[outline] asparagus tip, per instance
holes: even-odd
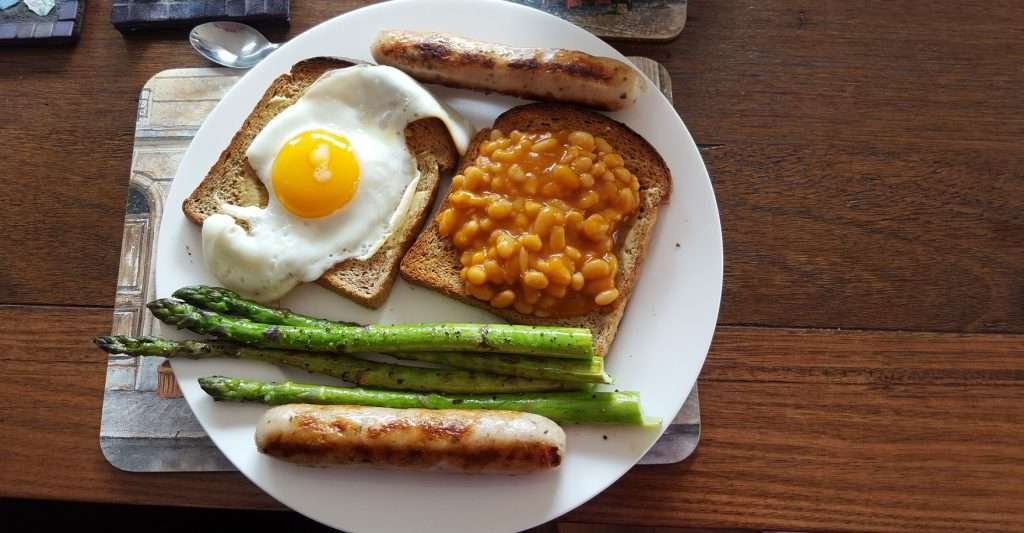
[[[108,353],[114,354],[123,353],[124,347],[120,340],[120,338],[115,336],[98,336],[94,338],[94,343],[102,350]]]
[[[226,383],[230,379],[223,376],[206,376],[204,377],[199,377],[197,380],[201,388],[208,394],[212,396],[216,396],[215,392],[217,391],[218,387]]]

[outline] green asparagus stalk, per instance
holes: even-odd
[[[462,370],[434,369],[402,366],[365,360],[342,355],[330,355],[255,348],[223,342],[175,341],[151,337],[102,336],[95,339],[97,346],[110,353],[198,359],[227,358],[253,360],[300,368],[312,373],[332,376],[358,385],[388,389],[453,393],[494,393],[581,390],[581,384],[571,384],[481,373]]]
[[[349,352],[448,351],[496,352],[590,360],[593,356],[592,339],[589,330],[582,328],[568,328],[491,324],[412,324],[388,326],[333,326],[303,327],[261,324],[200,309],[177,298],[164,298],[148,303],[148,308],[160,321],[199,333],[212,334],[225,339],[261,347],[326,352]]]
[[[555,358],[508,355],[483,356],[462,352],[409,352],[390,354],[400,359],[421,361],[445,365],[450,367],[504,375],[565,382],[594,383],[610,383],[611,379],[604,371],[603,358],[593,357],[589,361],[561,360]],[[359,326],[351,322],[338,322],[296,313],[289,310],[272,308],[246,299],[226,288],[202,286],[189,286],[177,290],[172,295],[200,308],[224,314],[245,318],[257,323],[309,327],[328,327],[340,325]]]
[[[302,403],[330,405],[357,405],[395,408],[470,409],[503,410],[529,412],[547,417],[558,423],[618,424],[644,426],[660,426],[660,419],[643,416],[639,404],[639,394],[635,392],[560,392],[483,395],[453,395],[427,394],[356,388],[297,384],[292,382],[280,383],[268,383],[228,377],[214,376],[198,378],[201,388],[215,400],[265,403],[271,405]]]
[[[226,315],[235,316],[248,319],[254,322],[265,324],[305,327],[338,326],[360,326],[353,322],[335,321],[296,313],[287,309],[272,308],[244,298],[229,289],[218,287],[212,287],[199,285],[180,288],[174,292],[173,296],[200,308]]]
[[[604,372],[604,363],[602,357],[594,357],[589,360],[561,359],[504,354],[476,354],[461,352],[400,352],[389,354],[398,359],[419,361],[443,365],[456,368],[520,377],[564,382],[587,383],[612,383],[611,377]]]

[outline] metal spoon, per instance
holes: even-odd
[[[198,53],[211,61],[230,68],[245,69],[251,68],[280,46],[280,43],[272,43],[261,33],[253,27],[237,22],[219,21],[200,24],[191,30],[189,38],[191,44]]]

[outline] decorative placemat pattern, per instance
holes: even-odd
[[[603,38],[640,41],[653,41],[660,42],[672,40],[683,31],[687,17],[687,0],[508,0],[521,4],[536,8],[563,18]]]
[[[155,320],[143,305],[154,298],[154,255],[164,203],[179,162],[193,137],[207,115],[241,75],[239,71],[221,68],[169,69],[151,78],[141,92],[123,237],[112,333],[116,335],[147,335],[157,331]],[[101,449],[110,463],[119,469],[138,472],[199,471],[233,470],[232,466],[203,431],[181,394],[169,364],[161,357],[109,355],[100,434]],[[700,431],[699,402],[696,387],[663,436],[643,459],[641,464],[666,464],[682,461],[697,447]],[[671,82],[663,66],[647,58],[630,58],[671,99]]]

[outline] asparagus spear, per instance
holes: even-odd
[[[160,356],[171,358],[180,357],[195,359],[226,358],[254,360],[301,368],[312,373],[327,375],[360,385],[387,389],[455,393],[493,393],[580,390],[581,384],[570,384],[458,370],[436,369],[401,366],[365,360],[342,355],[328,355],[255,348],[222,342],[174,341],[152,337],[102,336],[95,339],[96,345],[109,353]]]
[[[461,352],[409,352],[390,354],[400,359],[413,360],[446,365],[452,367],[504,375],[568,382],[593,383],[610,383],[612,379],[603,371],[603,358],[595,357],[588,361],[558,360],[551,358],[512,355],[484,356]],[[346,325],[353,326],[360,325],[352,322],[335,322],[325,319],[299,314],[286,309],[276,309],[248,300],[225,288],[203,286],[182,287],[174,292],[174,296],[203,309],[248,319],[258,323],[310,327]]]
[[[356,323],[340,321],[336,322],[321,318],[296,313],[286,309],[272,308],[244,298],[229,289],[218,287],[212,287],[199,285],[180,288],[174,292],[173,296],[200,308],[223,314],[245,318],[257,323],[309,327],[334,326],[360,326]]]
[[[578,359],[589,359],[593,357],[592,338],[589,330],[582,328],[565,328],[491,324],[413,324],[389,326],[333,326],[303,327],[261,324],[200,309],[177,298],[163,298],[149,303],[147,307],[160,321],[199,333],[208,333],[230,340],[263,347],[328,352],[344,352],[377,351],[381,352],[450,350],[455,351],[498,352]]]
[[[216,400],[251,402],[260,402],[271,405],[294,403],[361,405],[396,408],[459,409],[479,409],[521,411],[542,415],[560,423],[618,424],[652,426],[660,425],[660,419],[642,416],[637,392],[561,392],[483,395],[442,395],[355,388],[297,384],[292,382],[280,383],[268,383],[218,376],[198,378],[201,388]]]
[[[564,382],[587,383],[611,383],[613,379],[604,372],[603,357],[594,357],[589,360],[576,360],[535,357],[507,354],[476,354],[461,352],[398,352],[390,355],[399,359],[420,361],[439,364],[451,367],[505,375]]]

